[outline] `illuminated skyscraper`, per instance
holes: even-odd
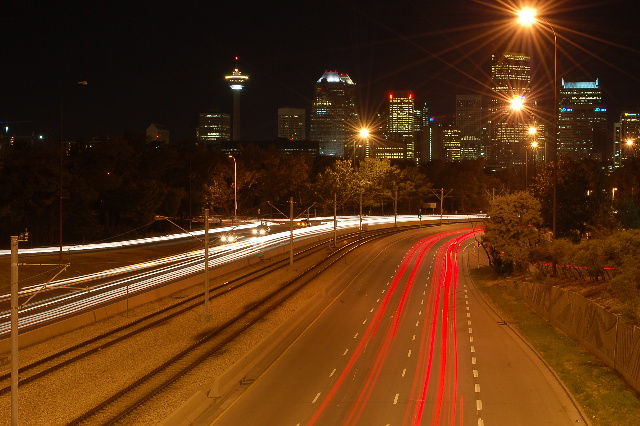
[[[278,137],[293,140],[301,141],[306,139],[306,127],[305,123],[306,119],[305,109],[299,108],[278,108]]]
[[[222,141],[227,141],[231,139],[230,124],[230,117],[228,113],[223,113],[215,111],[204,113],[199,114],[199,125],[197,135],[198,139],[203,142]]]
[[[606,137],[607,125],[607,109],[602,102],[602,92],[598,80],[583,82],[566,82],[563,78],[560,93],[558,120],[558,155],[564,155],[576,160],[587,158],[593,158],[600,159]]]
[[[345,145],[353,146],[356,137],[357,107],[356,85],[347,74],[341,74],[335,71],[326,71],[315,85],[315,94],[310,117],[310,139],[319,142],[321,155],[345,157]]]
[[[525,156],[525,145],[529,139],[528,130],[532,120],[526,113],[527,98],[530,92],[531,78],[530,57],[522,53],[505,52],[492,54],[491,74],[493,93],[493,97],[490,101],[488,119],[490,145],[490,160],[500,165],[524,164]],[[519,111],[513,110],[511,102],[515,97],[524,101],[526,107]]]
[[[234,141],[240,140],[241,136],[240,119],[240,94],[245,84],[249,78],[248,76],[241,73],[237,67],[238,57],[235,57],[236,63],[236,67],[232,74],[225,77],[233,93],[234,104],[233,111],[233,122],[232,129]]]
[[[482,97],[479,95],[456,95],[456,126],[459,131],[460,145],[460,159],[471,159],[484,158],[484,150],[482,144]]]
[[[400,158],[411,159],[415,159],[415,149],[416,133],[419,128],[417,124],[417,116],[414,107],[414,95],[412,91],[391,91],[388,95],[389,105],[387,121],[387,126],[385,134],[387,140],[402,145],[404,152]],[[397,157],[397,152],[393,157]]]

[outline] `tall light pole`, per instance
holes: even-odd
[[[235,223],[237,215],[237,163],[235,158],[232,154],[227,156],[232,159],[234,164],[234,216],[232,221],[232,225]]]
[[[68,85],[62,93],[60,103],[60,140],[59,171],[60,177],[59,184],[59,259],[61,263],[63,257],[62,253],[63,239],[63,163],[64,151],[63,124],[63,101],[66,90],[75,85],[87,85],[87,81],[79,81]]]
[[[554,46],[554,59],[553,86],[554,102],[553,106],[554,126],[552,130],[551,158],[553,170],[553,196],[552,219],[552,233],[555,241],[557,234],[557,178],[558,172],[557,149],[558,113],[558,95],[557,72],[557,57],[558,45],[556,32],[552,25],[545,19],[537,16],[535,9],[529,8],[524,8],[518,12],[518,22],[523,25],[529,26],[536,22],[541,22],[545,24],[553,34]],[[549,149],[545,149],[545,158],[549,158]]]
[[[528,158],[528,154],[529,148],[533,148],[537,147],[537,143],[533,140],[530,145],[525,145],[525,190],[528,189],[528,165],[529,163]],[[532,126],[528,129],[529,136],[530,134],[533,139],[537,133],[537,131],[536,127]]]
[[[361,128],[358,133],[360,138],[364,141],[365,145],[367,140],[370,135],[370,130],[366,128]],[[354,140],[354,147],[353,160],[354,166],[355,168],[356,156],[356,146],[357,140]]]

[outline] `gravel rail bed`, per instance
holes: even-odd
[[[19,387],[19,416],[21,425],[63,425],[113,394],[136,378],[151,370],[211,329],[235,315],[237,311],[281,283],[292,278],[312,263],[324,257],[326,252],[321,253],[293,263],[294,265],[257,280],[256,284],[211,301],[210,308],[213,318],[209,323],[202,320],[203,306],[195,308],[161,326],[140,334],[122,344],[107,348],[99,353],[36,382]],[[186,376],[139,412],[125,424],[145,425],[158,424],[196,392],[211,385],[212,381],[272,331],[289,318],[330,281],[332,276],[348,266],[347,262],[339,262],[323,278],[312,282],[285,304],[254,326],[208,361]],[[43,357],[55,351],[124,324],[167,305],[176,299],[203,292],[200,285],[129,311],[127,315],[118,315],[20,351],[20,363],[25,364]],[[10,424],[10,393],[0,397],[0,405],[7,408],[0,412],[0,424]],[[263,265],[259,264],[226,276],[216,277],[214,269],[212,281],[222,283],[239,274]],[[4,364],[0,370],[5,373],[10,367]]]

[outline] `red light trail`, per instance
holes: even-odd
[[[460,397],[458,410],[458,371],[456,325],[456,294],[458,274],[457,256],[462,242],[474,236],[477,232],[467,232],[446,242],[436,253],[435,269],[430,281],[418,355],[416,359],[416,369],[410,398],[406,410],[403,424],[421,425],[427,402],[432,400],[430,425],[463,423],[462,401]],[[407,318],[405,309],[411,296],[416,293],[418,275],[429,263],[425,261],[426,255],[431,248],[440,241],[461,231],[435,234],[415,243],[403,258],[389,285],[388,289],[345,367],[308,423],[312,426],[318,422],[350,375],[366,349],[376,351],[372,366],[366,368],[366,377],[342,422],[347,425],[357,424],[369,402],[383,368],[395,343],[398,329]],[[392,313],[393,319],[386,328],[376,348],[371,341],[381,329],[381,320]],[[430,396],[429,392],[432,375],[436,375],[435,394]],[[439,366],[438,371],[432,371],[434,362]],[[436,343],[440,343],[440,350],[436,352]]]

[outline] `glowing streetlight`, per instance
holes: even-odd
[[[627,152],[625,156],[624,157],[625,160],[631,157],[634,157],[635,151],[634,153],[635,144],[633,139],[629,139],[625,141],[625,143]]]
[[[518,18],[518,22],[522,25],[529,26],[536,22],[536,10],[531,8],[525,8],[517,12]]]
[[[619,189],[617,188],[612,188],[612,200],[615,200],[615,192]]]
[[[370,135],[370,130],[367,128],[361,128],[358,132],[358,136],[366,142]],[[354,140],[353,161],[354,168],[355,168],[356,152],[357,141],[355,140]]]
[[[524,108],[525,100],[524,96],[513,96],[510,101],[510,105],[511,109],[515,111],[519,111],[523,109]]]
[[[532,8],[524,8],[517,12],[517,20],[520,25],[526,26],[530,26],[537,22],[541,22],[545,24],[553,34],[554,46],[554,63],[553,86],[554,101],[553,105],[554,125],[552,132],[551,156],[548,149],[545,151],[545,160],[551,158],[553,170],[553,191],[552,226],[553,238],[556,239],[557,233],[557,177],[558,173],[557,154],[558,107],[558,95],[557,72],[557,57],[558,45],[556,32],[551,24],[545,19],[537,16],[537,11]]]

